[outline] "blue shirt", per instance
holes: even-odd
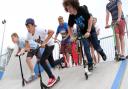
[[[36,49],[38,46],[38,45],[35,41],[31,40],[28,40],[28,41],[30,45],[31,50],[32,49]],[[21,39],[20,37],[19,42],[18,44],[17,44],[20,49],[25,48],[25,39]]]
[[[65,40],[63,40],[66,36],[67,36],[68,32],[68,23],[64,22],[64,24],[63,25],[59,25],[57,29],[56,35],[58,35],[60,33],[62,37],[62,39],[63,41],[61,42],[64,43],[62,42],[66,43],[70,43],[70,37],[69,37]]]
[[[112,17],[112,21],[117,21],[118,17],[118,3],[122,3],[121,2],[120,0],[115,0],[110,2],[106,5],[106,9],[111,13]],[[124,18],[123,11],[122,14],[121,18]]]

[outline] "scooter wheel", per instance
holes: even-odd
[[[86,80],[88,80],[88,74],[86,72],[85,75]]]

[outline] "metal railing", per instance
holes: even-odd
[[[11,55],[14,49],[7,48],[7,52],[4,54],[0,55],[0,71],[4,71],[7,64],[8,64],[11,57]]]
[[[115,54],[115,50],[114,46],[115,48],[114,41],[114,35],[111,35],[106,37],[100,38],[100,43],[107,56],[107,60],[108,59],[107,61],[110,61],[114,60]],[[3,72],[5,68],[9,62],[10,59],[13,51],[15,49],[12,49],[8,48],[7,51],[8,49],[7,53],[6,53],[2,55],[0,55],[0,72],[2,70]],[[126,33],[125,35],[125,52],[127,56],[128,54],[128,40],[127,42],[128,38]]]
[[[100,42],[102,43],[100,43],[107,56],[108,61],[110,61],[114,60],[115,54],[115,46],[114,39],[114,35],[111,35],[106,37],[100,38]],[[125,33],[125,37],[124,35],[125,43],[125,55],[128,55],[128,37],[126,31]]]

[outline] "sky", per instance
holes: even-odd
[[[11,42],[11,38],[10,37],[11,33],[16,32],[18,33],[20,37],[26,37],[27,30],[26,29],[25,24],[25,20],[28,18],[34,18],[37,26],[47,29],[54,29],[52,30],[56,31],[58,25],[58,21],[57,20],[58,16],[63,16],[66,23],[68,20],[68,13],[65,12],[63,7],[62,5],[62,1],[64,0],[0,0],[0,22],[2,22],[2,20],[6,19],[5,36],[4,43],[4,47],[3,49],[9,46],[10,47],[14,46],[13,45]],[[106,5],[108,1],[109,0],[79,0],[81,5],[87,5],[89,10],[93,15],[95,17],[97,17],[98,21],[97,23],[98,25],[101,29],[100,37],[102,37],[107,36],[112,34],[112,31],[110,30],[106,30],[104,29],[105,25],[105,17]],[[122,0],[124,15],[128,14],[128,0]],[[0,23],[0,43],[2,42],[2,38],[3,34],[4,24]]]

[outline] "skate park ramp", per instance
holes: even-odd
[[[95,66],[93,71],[91,75],[89,75],[89,79],[87,81],[84,74],[84,70],[83,66],[79,66],[75,67],[60,69],[52,69],[53,73],[57,76],[60,76],[61,80],[56,85],[51,88],[54,89],[127,89],[128,87],[128,77],[127,79],[128,72],[127,59],[125,62],[126,68],[124,68],[122,66],[124,62],[114,62],[116,61],[102,62],[100,63]],[[13,55],[15,54],[13,54],[9,63],[7,67],[6,66],[6,70],[2,80],[0,80],[0,89],[41,89],[40,87],[40,83],[39,79],[38,79],[31,83],[23,87],[22,86],[21,74],[20,73],[19,60],[18,58]],[[26,67],[25,55],[21,57],[23,68],[23,70],[25,78],[28,78],[30,74],[30,70],[29,72],[27,65]],[[47,83],[48,78],[45,72],[42,73],[42,78],[45,84],[46,83]],[[120,84],[116,83],[119,79],[119,77],[121,77],[121,82]],[[122,70],[119,69],[122,68],[125,70],[123,75],[119,74],[120,73],[122,72],[123,74]],[[119,84],[119,87],[117,88],[112,88],[112,86],[118,86]],[[32,61],[35,63],[36,59]],[[118,74],[119,76],[117,76]]]

